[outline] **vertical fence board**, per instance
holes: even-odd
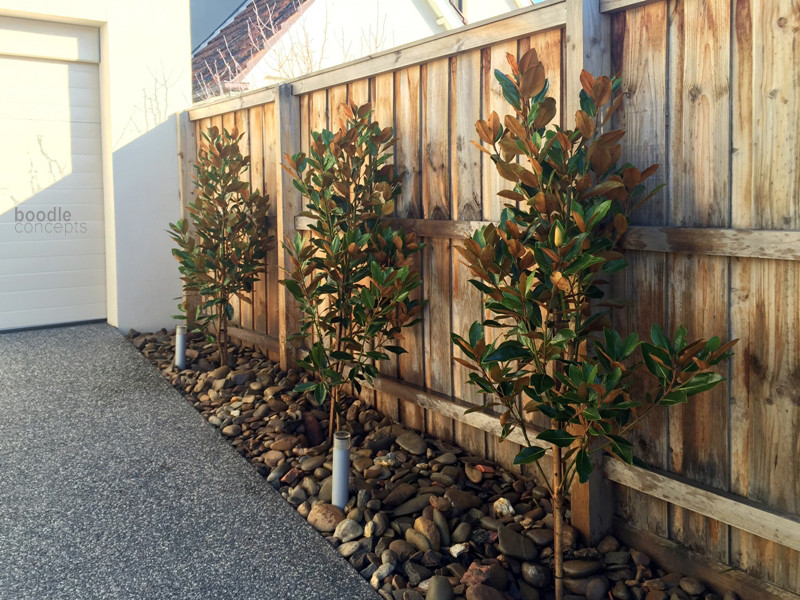
[[[677,2],[672,6],[669,25],[670,47],[670,76],[669,113],[674,116],[670,129],[670,153],[673,158],[669,180],[671,225],[727,226],[729,222],[729,126],[730,0],[712,0],[703,3]],[[670,415],[671,470],[723,490],[728,487],[727,392],[723,386],[692,399],[691,404],[675,406]],[[685,323],[691,339],[726,333],[728,318],[728,259],[724,257],[698,257],[678,253],[671,257],[668,277],[670,329]],[[675,539],[724,562],[728,553],[728,527],[720,523],[676,508],[672,512],[671,534]]]
[[[768,504],[789,513],[800,514],[800,470],[797,465],[800,448],[800,352],[796,338],[800,320],[797,292],[800,287],[800,266],[792,262],[733,259],[731,271],[731,327],[733,336],[741,338],[732,366],[731,413],[732,427],[731,489],[736,493]],[[733,89],[732,222],[733,227],[797,230],[800,225],[800,153],[797,148],[800,141],[800,94],[797,77],[800,67],[800,7],[792,1],[735,0],[733,38]],[[788,589],[800,591],[800,553],[744,532],[731,531],[731,562],[736,566]]]
[[[347,99],[350,101],[355,102],[355,104],[360,105],[367,103],[370,99],[369,90],[369,79],[361,79],[356,81],[355,81],[348,84]]]
[[[615,14],[612,18],[611,72],[622,72],[622,91],[626,100],[613,119],[613,129],[625,129],[622,161],[628,161],[642,168],[657,162],[661,167],[648,183],[649,190],[666,181],[666,88],[667,46],[666,1],[653,4]],[[641,337],[647,338],[652,323],[668,326],[665,295],[667,258],[663,253],[625,252],[630,267],[613,276],[611,297],[630,300],[631,304],[614,312],[614,321],[622,333],[639,332]],[[632,525],[668,537],[668,503],[621,486],[615,486],[616,512]],[[636,455],[649,464],[661,468],[667,468],[668,416],[666,411],[655,411],[630,436]],[[666,225],[667,195],[661,192],[632,216],[633,223],[641,225]],[[641,397],[645,392],[645,381],[640,381],[630,390],[634,397]]]
[[[263,121],[264,109],[262,105],[248,109],[250,165],[250,177],[251,191],[257,190],[263,194],[268,194],[265,188],[264,179],[264,156]],[[251,309],[252,329],[260,333],[266,333],[266,272],[260,275],[253,288]],[[265,259],[265,270],[269,260],[268,255]]]
[[[373,117],[379,124],[381,128],[391,127],[395,128],[394,113],[395,109],[394,76],[391,72],[374,77],[371,82],[370,96],[372,99]],[[378,392],[376,396],[376,408],[382,414],[386,415],[394,421],[399,421],[399,414],[398,399],[388,394]],[[388,361],[381,361],[378,367],[380,374],[395,378],[398,374],[398,366],[397,357],[390,353]],[[395,156],[391,157],[387,164],[396,164]],[[403,340],[399,340],[401,345]],[[394,153],[395,149],[390,150]]]
[[[451,76],[450,151],[452,219],[465,221],[482,219],[481,184],[481,154],[469,141],[477,138],[474,127],[476,117],[480,112],[481,86],[481,57],[479,49],[455,56],[452,60]],[[481,293],[468,282],[472,275],[455,249],[459,242],[453,242],[452,265],[453,331],[466,338],[471,324],[482,319]],[[454,361],[452,366],[453,394],[469,404],[482,404],[482,397],[475,387],[467,384],[471,370]],[[456,442],[468,451],[478,455],[486,455],[486,433],[456,421],[454,434]],[[463,358],[463,353],[454,347],[454,356]]]
[[[421,197],[421,176],[420,159],[421,155],[420,88],[420,68],[415,66],[397,71],[395,75],[395,118],[398,141],[396,148],[397,164],[403,167],[402,193],[397,202],[397,215],[402,218],[420,218],[422,214]],[[408,353],[400,355],[398,362],[398,372],[401,379],[419,386],[424,385],[425,378],[424,369],[425,360],[423,342],[423,330],[421,323],[404,330],[404,347]],[[408,402],[400,401],[400,417],[402,422],[413,428],[420,430],[425,429],[425,410]],[[422,271],[422,259],[417,253],[414,266]],[[421,298],[419,287],[412,297]]]
[[[449,157],[449,59],[440,59],[422,66],[422,113],[423,133],[422,180],[423,218],[437,220],[449,220],[451,216],[451,203]],[[452,395],[452,355],[450,338],[452,297],[451,276],[451,239],[433,238],[426,241],[423,258],[425,262],[423,292],[429,303],[424,312],[424,338],[426,361],[426,387],[447,395]],[[431,413],[427,417],[427,430],[433,435],[447,441],[453,441],[453,424],[451,419]]]
[[[328,89],[328,128],[335,133],[342,126],[343,120],[343,116],[341,113],[341,105],[347,101],[347,85],[338,85]]]
[[[271,199],[269,213],[269,217],[276,217],[282,199],[278,194],[278,186],[277,179],[282,171],[279,167],[280,158],[278,154],[278,135],[279,129],[276,123],[276,115],[275,102],[263,105],[263,130],[262,134],[263,148],[263,164],[264,186]],[[277,235],[277,229],[273,226],[268,230],[275,238],[273,249],[267,254],[265,321],[266,319],[266,332],[270,337],[279,338],[279,320],[278,295],[282,287],[279,282],[283,275],[278,269],[278,254],[282,249],[282,241]],[[278,361],[279,357],[270,352],[270,358]]]

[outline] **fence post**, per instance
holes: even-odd
[[[283,249],[282,244],[287,238],[292,239],[296,233],[294,220],[301,207],[301,200],[299,192],[292,183],[292,178],[281,166],[285,154],[291,155],[300,150],[300,122],[299,99],[293,93],[292,84],[281,84],[278,89],[275,124],[278,130],[277,134],[276,197],[278,264],[279,277],[285,277],[285,270],[291,263],[287,252]],[[278,311],[280,358],[281,369],[286,369],[293,364],[296,358],[298,344],[287,339],[299,329],[298,311],[295,300],[284,286],[280,286],[278,292]]]
[[[177,122],[178,144],[178,154],[180,174],[179,182],[180,196],[180,219],[188,219],[187,208],[188,204],[194,201],[196,192],[194,181],[194,167],[197,156],[198,143],[195,132],[195,124],[190,120],[188,111],[184,111],[178,114]],[[195,292],[189,292],[183,291],[182,295],[187,311],[187,317],[193,316],[200,301],[200,296]],[[189,218],[189,230],[194,231],[193,223]],[[194,318],[188,318],[187,324],[194,324]]]
[[[566,43],[565,57],[566,67],[566,110],[564,121],[567,128],[574,126],[574,116],[579,107],[579,94],[581,87],[579,76],[583,68],[595,75],[611,75],[610,36],[610,23],[608,17],[600,12],[600,0],[567,0]],[[613,513],[613,502],[611,485],[604,475],[601,453],[594,453],[594,470],[588,482],[574,484],[571,491],[571,525],[582,534],[589,544],[595,544],[611,532]]]

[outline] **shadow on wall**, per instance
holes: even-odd
[[[0,148],[0,163],[4,165],[0,190],[0,330],[106,318],[106,304],[102,161],[98,64],[82,63],[6,56],[0,58],[0,78],[4,83],[4,101],[0,106],[0,128],[9,142]]]
[[[166,232],[169,223],[178,220],[180,209],[177,128],[177,115],[172,114],[164,121],[113,152],[114,207],[116,236],[116,252],[117,300],[119,319],[118,327],[125,332],[131,327],[143,330],[156,330],[170,325],[169,316],[176,313],[181,289],[177,264],[171,254],[172,244]],[[164,194],[165,182],[175,182],[166,186],[175,191],[167,198]]]

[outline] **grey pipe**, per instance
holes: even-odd
[[[346,431],[338,431],[334,433],[333,456],[333,465],[332,504],[343,510],[349,500],[349,487],[350,455],[351,434]]]

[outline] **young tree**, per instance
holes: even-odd
[[[301,391],[312,390],[319,405],[330,397],[329,437],[333,435],[335,414],[343,387],[348,386],[358,393],[364,380],[368,381],[379,373],[372,361],[388,360],[387,352],[398,354],[405,352],[398,344],[402,329],[418,322],[423,303],[410,297],[410,293],[421,285],[420,275],[412,268],[412,255],[422,249],[415,235],[392,228],[387,218],[393,214],[395,198],[400,194],[399,178],[388,161],[391,155],[388,151],[395,142],[391,128],[382,128],[371,119],[371,105],[356,106],[352,103],[341,106],[347,121],[338,132],[314,132],[309,157],[301,153],[286,157],[284,166],[307,203],[301,215],[311,219],[311,237],[298,236],[283,243],[294,265],[283,283],[298,303],[301,314],[301,330],[294,338],[311,338],[309,354],[298,362],[316,374],[319,380],[295,387]]]
[[[636,333],[622,338],[596,303],[604,296],[604,276],[627,266],[617,248],[631,212],[657,192],[645,193],[644,181],[658,169],[655,164],[642,171],[628,163],[617,167],[624,130],[601,132],[623,99],[617,94],[621,79],[581,74],[580,110],[575,114],[575,129],[567,130],[548,125],[555,114],[556,101],[547,95],[549,83],[533,49],[518,60],[509,55],[510,75],[495,71],[505,99],[515,111],[501,122],[496,113],[476,124],[477,132],[500,175],[516,186],[498,194],[509,201],[497,225],[487,225],[458,248],[475,277],[472,284],[484,293],[488,319],[473,324],[466,339],[454,333],[452,337],[467,358],[456,360],[473,370],[469,381],[488,395],[484,406],[501,405],[504,437],[519,426],[527,442],[515,459],[516,464],[536,463],[551,494],[554,519],[556,598],[563,598],[563,556],[562,539],[564,496],[576,477],[585,483],[592,470],[591,454],[606,451],[630,464],[635,460],[626,433],[657,407],[686,402],[688,398],[714,387],[724,379],[712,367],[727,359],[736,340],[723,345],[718,338],[688,342],[685,328],[679,326],[671,340],[657,324],[651,328],[651,342],[641,343]],[[538,411],[550,418],[550,426],[531,440],[524,415]],[[633,398],[628,390],[633,378],[648,377],[652,389],[642,398]],[[550,446],[554,473],[548,480],[538,461],[544,457]],[[487,340],[487,327],[497,331],[492,342]]]
[[[249,183],[239,177],[249,169],[250,157],[242,155],[239,144],[243,136],[235,128],[232,133],[212,127],[202,134],[203,141],[199,151],[196,172],[197,199],[187,207],[188,219],[181,219],[169,225],[169,234],[178,246],[171,251],[178,261],[185,291],[197,293],[202,299],[195,315],[183,315],[202,329],[214,325],[220,365],[228,364],[228,322],[233,316],[233,308],[229,300],[236,295],[242,302],[251,302],[249,294],[265,267],[264,260],[274,238],[266,233],[265,219],[269,208],[269,198],[256,190],[251,193]],[[185,303],[180,306],[185,314],[187,307]]]

